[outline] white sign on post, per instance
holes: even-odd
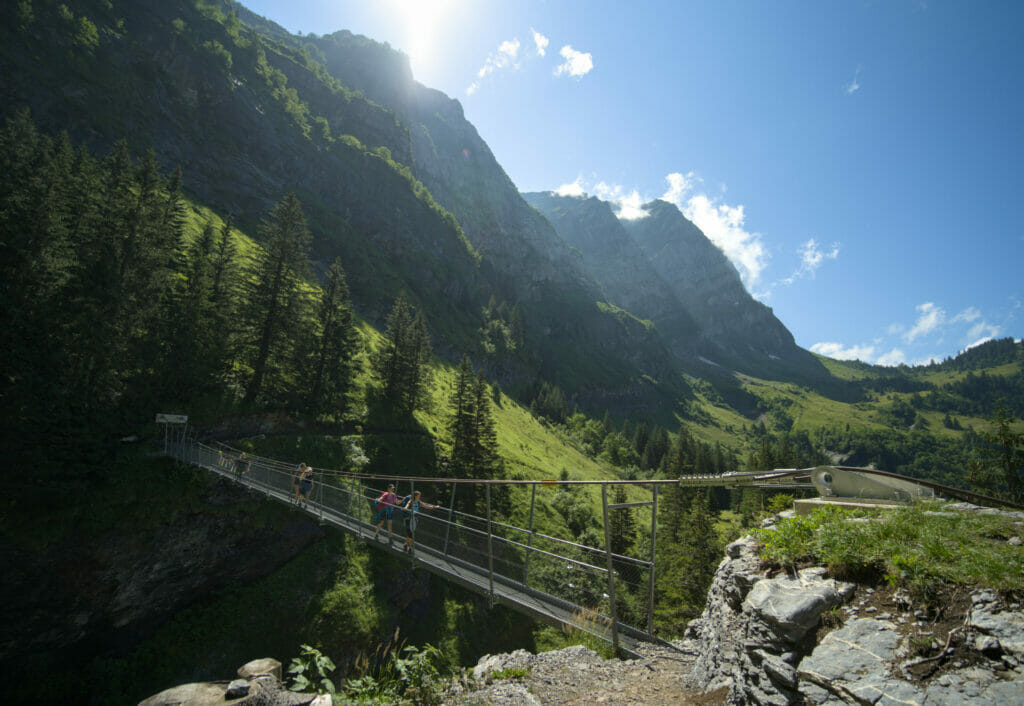
[[[174,414],[158,413],[156,416],[156,423],[179,424],[183,424],[187,423],[188,417],[187,415]]]

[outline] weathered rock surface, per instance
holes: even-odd
[[[730,703],[790,703],[798,699],[796,666],[803,643],[818,624],[822,613],[840,604],[843,596],[851,594],[854,586],[827,579],[822,569],[805,569],[796,577],[767,578],[760,569],[756,541],[747,536],[728,546],[726,558],[719,567],[710,589],[704,614],[687,627],[685,644],[699,653],[690,680],[691,684],[702,692],[728,687]]]
[[[329,706],[331,702],[329,697],[325,699],[314,694],[299,693],[288,691],[281,682],[281,663],[271,658],[265,658],[248,663],[237,670],[241,678],[229,682],[221,681],[186,684],[167,689],[140,702],[139,706],[222,706],[226,704],[242,706]]]
[[[851,620],[814,643],[823,613],[852,599],[856,586],[827,579],[824,567],[800,570],[798,577],[768,578],[760,569],[754,540],[748,537],[731,544],[711,586],[703,615],[689,625],[683,644],[698,653],[690,678],[691,685],[701,692],[728,687],[727,703],[738,704],[806,703],[813,704],[1024,704],[1024,612],[1018,604],[1008,605],[992,591],[977,591],[971,597],[972,606],[965,621],[935,643],[938,655],[918,659],[910,656],[917,615],[884,613],[864,605],[874,592],[870,587],[862,589],[866,598],[845,609]],[[910,668],[938,661],[944,669],[933,679],[916,679]]]

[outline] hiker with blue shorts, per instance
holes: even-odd
[[[393,511],[397,501],[394,484],[389,484],[386,491],[382,492],[377,499],[376,506],[376,514],[374,520],[376,524],[376,529],[374,535],[374,539],[376,539],[386,519],[388,529],[387,538],[389,545],[391,544],[392,524]]]

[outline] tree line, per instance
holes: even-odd
[[[0,325],[6,333],[0,340],[0,400],[3,404],[2,429],[13,465],[65,469],[98,467],[118,437],[134,433],[158,411],[188,411],[201,417],[241,411],[279,410],[335,421],[346,413],[362,355],[342,263],[335,261],[322,274],[322,285],[315,284],[310,254],[311,235],[298,198],[290,193],[268,211],[259,225],[259,248],[232,230],[230,218],[220,226],[211,221],[189,228],[189,207],[181,194],[181,174],[162,175],[152,151],[136,160],[123,141],[101,160],[63,135],[52,137],[38,130],[27,112],[21,112],[0,128]],[[431,346],[422,316],[399,297],[387,320],[389,341],[371,365],[381,381],[379,395],[408,415],[420,401]]]

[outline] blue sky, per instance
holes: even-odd
[[[501,3],[478,0],[253,1],[244,4],[293,32],[324,34],[348,28],[408,53],[416,79],[457,99],[519,190],[593,194],[618,203],[621,217],[643,217],[639,204],[658,197],[672,200],[732,259],[751,294],[770,306],[803,347],[828,355],[890,365],[940,360],[990,337],[1021,336],[1024,329],[1024,227],[1018,213],[1024,194],[1024,52],[1016,47],[1024,20],[1024,2],[908,0],[830,2],[519,0]]]

